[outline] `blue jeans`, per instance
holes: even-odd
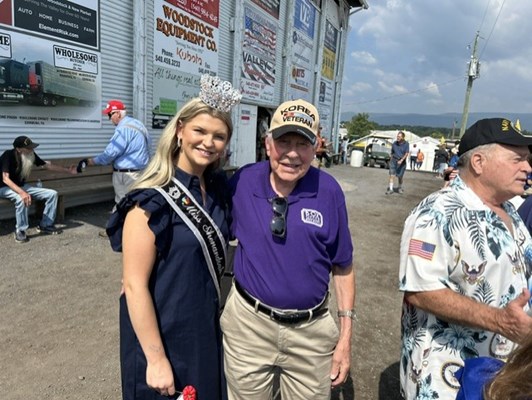
[[[31,196],[33,200],[45,200],[45,207],[40,225],[42,227],[46,227],[53,226],[55,220],[57,207],[58,195],[55,190],[35,187],[25,184],[21,188]],[[0,198],[6,198],[10,200],[15,204],[16,218],[16,231],[25,231],[29,228],[28,215],[28,207],[25,206],[20,195],[15,192],[7,186],[0,188]]]

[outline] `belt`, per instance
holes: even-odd
[[[121,169],[113,168],[113,171],[116,172],[137,172],[141,170],[137,169]]]
[[[324,314],[328,311],[327,304],[328,292],[320,304],[313,308],[308,310],[289,311],[285,311],[267,306],[252,296],[235,280],[234,282],[236,290],[244,300],[258,311],[263,313],[270,317],[271,319],[284,324],[296,324],[304,321],[308,322]]]

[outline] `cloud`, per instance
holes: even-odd
[[[370,8],[352,15],[346,51],[345,82],[356,82],[356,88],[349,84],[343,86],[346,96],[342,95],[342,101],[352,109],[348,111],[441,113],[462,111],[467,80],[466,76],[467,66],[474,46],[476,31],[480,33],[477,45],[477,54],[481,61],[480,78],[473,82],[470,112],[494,111],[507,112],[531,112],[531,100],[524,88],[532,88],[532,70],[529,65],[532,54],[532,47],[529,43],[532,32],[532,2],[510,2],[503,0],[468,0],[448,0],[444,2],[435,2],[423,0],[368,0]],[[366,99],[358,102],[346,93],[365,93]],[[365,110],[357,110],[358,104],[362,104]]]
[[[377,64],[377,59],[370,53],[366,51],[356,51],[351,53],[351,59],[352,57],[355,61],[365,65],[373,65]]]

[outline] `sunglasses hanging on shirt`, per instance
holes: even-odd
[[[288,207],[288,203],[287,198],[278,196],[277,196],[269,200],[272,206],[272,210],[274,215],[270,223],[270,228],[272,235],[281,238],[286,238],[286,215]]]

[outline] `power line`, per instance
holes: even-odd
[[[356,102],[352,102],[344,103],[344,106],[352,106],[364,104],[376,103],[399,97],[408,95],[418,93],[429,90],[435,87],[440,87],[448,85],[459,80],[463,80],[465,78],[462,76],[442,83],[433,83],[425,87],[420,89],[412,90],[392,95],[381,97],[376,99]],[[506,0],[502,2],[496,18],[493,24],[490,32],[486,40],[483,48],[478,58],[480,59],[485,50],[492,35],[496,25],[500,16]],[[489,0],[486,6],[484,13],[478,32],[480,31],[485,21],[486,17],[491,1]]]
[[[500,8],[496,18],[489,34],[486,40],[483,48],[481,52],[480,53],[479,58],[481,58],[485,50],[492,35],[499,18],[506,0],[503,0],[503,1]]]

